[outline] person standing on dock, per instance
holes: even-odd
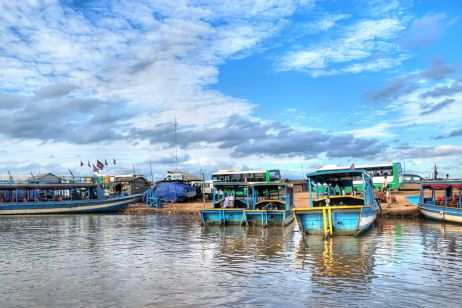
[[[387,208],[391,208],[392,202],[391,194],[390,190],[387,190],[386,192]]]
[[[388,187],[387,177],[387,173],[384,174],[383,189],[384,193],[385,193],[387,205],[387,208],[391,208],[392,201],[391,197],[391,193]]]

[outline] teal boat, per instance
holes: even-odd
[[[289,224],[293,221],[293,186],[282,183],[248,183],[226,182],[214,183],[214,191],[212,204],[213,208],[201,210],[201,221],[203,225],[247,225],[274,226],[276,225],[285,226]]]
[[[376,219],[379,210],[379,206],[374,197],[372,177],[362,169],[348,170],[324,171],[320,171],[307,174],[310,202],[309,207],[294,209],[295,218],[299,227],[300,231],[307,235],[314,234],[320,234],[327,238],[334,235],[356,235],[367,230]],[[362,184],[359,190],[362,193],[357,192],[353,185],[354,181],[356,186],[359,180]]]
[[[422,182],[420,186],[420,192],[419,196],[408,196],[407,199],[418,207],[419,212],[424,216],[430,219],[449,222],[462,223],[462,180],[452,180],[444,181],[438,180],[440,181],[430,181]]]
[[[109,197],[105,198],[101,185],[97,183],[60,183],[58,184],[14,183],[12,184],[0,184],[0,215],[20,215],[43,214],[69,214],[92,213],[113,213],[121,210],[130,204],[140,202],[142,198],[142,194]]]

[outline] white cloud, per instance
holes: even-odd
[[[65,112],[62,104],[81,99],[105,102],[114,102],[117,106],[117,116],[128,115],[115,129],[123,137],[132,127],[145,128],[177,118],[179,125],[198,127],[216,125],[233,114],[248,115],[254,106],[246,100],[234,98],[208,88],[211,84],[216,83],[220,65],[230,58],[260,50],[262,41],[274,35],[288,23],[287,18],[300,6],[311,6],[310,1],[237,1],[229,2],[211,1],[194,4],[188,2],[157,1],[83,2],[77,6],[50,0],[46,1],[10,1],[0,3],[1,16],[0,21],[0,65],[2,72],[0,79],[0,119],[5,119],[12,101],[21,101],[21,108],[47,110],[50,116],[54,111]],[[53,121],[47,121],[48,116],[41,113],[43,130],[49,132],[51,143],[43,144],[43,139],[34,140],[29,131],[27,140],[15,139],[0,131],[2,142],[16,145],[0,158],[0,173],[4,172],[10,156],[32,164],[39,160],[44,164],[57,161],[64,166],[73,167],[80,157],[116,156],[129,167],[130,162],[145,161],[153,147],[140,140],[128,146],[125,141],[74,145],[75,140],[64,141],[53,135]],[[80,124],[99,120],[98,107],[89,111],[69,112],[65,119],[74,132],[81,131],[80,141],[95,140],[94,129]],[[34,102],[35,93],[51,97],[68,93],[69,99],[49,99]],[[229,151],[208,151],[219,161],[226,161]],[[155,149],[160,157],[171,155],[171,149]],[[191,155],[204,156],[203,149],[191,150]],[[5,96],[9,91],[14,93],[14,99]],[[54,159],[47,155],[51,151],[55,153]]]
[[[352,134],[357,138],[366,138],[379,137],[390,138],[396,136],[387,130],[391,128],[394,126],[390,123],[383,122],[372,126],[364,128],[351,130],[350,131],[346,131],[346,133],[350,133]]]
[[[344,73],[356,73],[364,71],[376,71],[392,67],[398,65],[408,58],[403,54],[401,54],[398,47],[393,41],[405,27],[400,20],[391,18],[386,18],[375,20],[364,20],[350,24],[337,32],[335,39],[331,39],[312,44],[305,48],[287,54],[282,60],[279,70],[294,70],[305,71],[309,73],[313,76],[328,75]]]

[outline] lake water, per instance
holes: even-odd
[[[266,306],[338,305],[347,306],[404,306],[453,306],[462,304],[462,226],[425,221],[382,220],[362,237],[338,237],[325,241],[318,237],[307,237],[305,243],[293,225],[287,228],[217,227],[201,228],[197,215],[80,215],[65,216],[0,217],[0,307],[43,306],[92,306],[111,307],[200,305],[211,306],[259,305]]]

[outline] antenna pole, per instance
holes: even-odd
[[[150,169],[151,182],[153,182],[153,177],[152,164],[151,159],[149,159]]]
[[[178,154],[177,137],[177,123],[176,118],[175,116],[174,126],[174,130],[175,136],[174,134],[175,140],[175,170],[178,170]]]

